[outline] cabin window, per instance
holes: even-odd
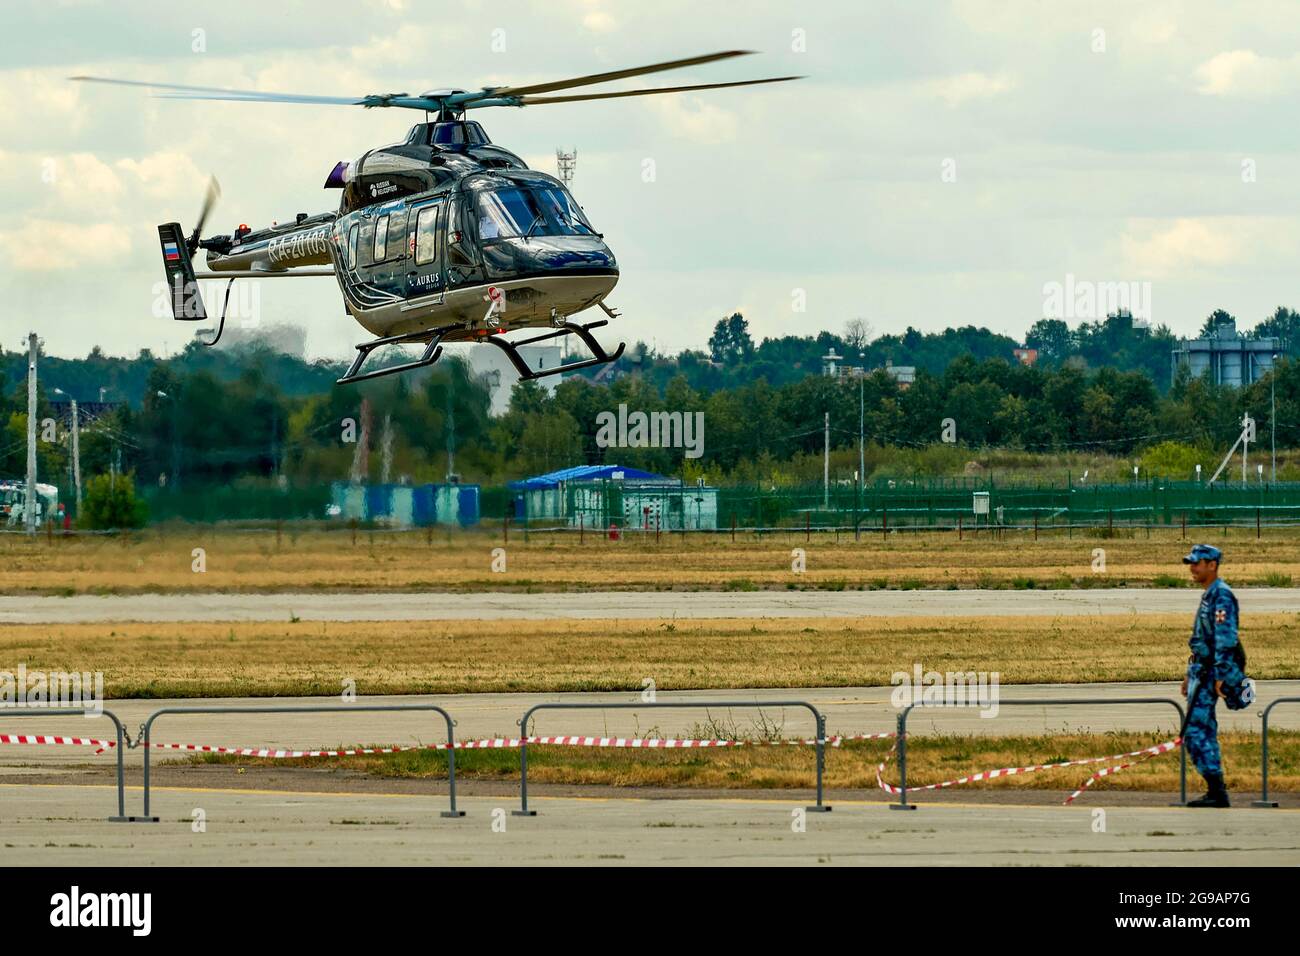
[[[561,236],[594,235],[594,231],[575,201],[562,187],[549,185],[511,185],[482,192],[479,196],[479,234],[482,242],[489,243],[500,239],[539,236]]]
[[[437,259],[439,251],[438,236],[438,214],[442,204],[438,202],[422,207],[418,212],[416,222],[415,249],[415,264],[423,265],[433,262]]]
[[[347,250],[348,268],[355,269],[357,265],[357,255],[359,231],[359,225],[353,225],[349,232],[348,245]]]
[[[387,240],[390,217],[384,214],[376,223],[373,250],[373,262],[382,262],[386,257]]]

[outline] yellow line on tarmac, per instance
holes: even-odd
[[[366,797],[425,799],[432,797],[446,797],[446,794],[420,794],[379,792],[325,791],[159,786],[152,786],[151,791],[159,792],[283,796]],[[610,797],[530,795],[530,802],[538,800],[598,803],[631,802],[670,804],[674,802],[690,800],[753,805],[806,804],[806,799],[793,796],[781,798],[725,797],[684,797],[660,798],[629,796]],[[962,802],[947,801],[940,803],[912,804],[928,810],[957,809],[988,809],[992,808],[1073,811],[1091,809],[1088,805],[1028,804],[989,802]],[[116,789],[116,784],[53,784],[49,783],[17,784],[4,783],[1,788],[36,787],[74,789]],[[827,800],[827,806],[843,807],[887,808],[891,804],[881,801],[851,800]],[[1160,811],[1180,808],[1167,806],[1112,806],[1103,809],[1116,810]],[[516,799],[515,795],[502,797],[458,794],[458,800]],[[1273,813],[1300,813],[1300,807],[1272,808]],[[142,786],[127,785],[124,790],[143,793]],[[1252,809],[1243,805],[1234,809]]]

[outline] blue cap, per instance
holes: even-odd
[[[1222,557],[1222,552],[1217,548],[1211,545],[1203,544],[1195,544],[1191,550],[1182,560],[1184,564],[1190,564],[1202,560],[1207,560],[1220,561]]]

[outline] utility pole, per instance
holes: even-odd
[[[371,416],[369,399],[363,397],[360,412],[360,435],[357,441],[350,473],[350,482],[354,485],[358,485],[369,479],[369,447]]]
[[[29,334],[28,402],[27,433],[26,495],[24,506],[24,524],[26,533],[32,536],[36,534],[37,480],[36,435],[37,403],[37,374],[38,340],[35,332]]]
[[[381,435],[381,472],[380,483],[385,485],[390,483],[393,448],[393,435],[391,425],[391,413],[385,413]]]
[[[824,510],[829,511],[829,443],[830,433],[829,412],[825,412],[824,420]]]
[[[1243,421],[1242,444],[1242,482],[1244,487],[1247,481],[1247,459],[1251,421],[1248,414],[1243,414]]]
[[[865,481],[864,409],[864,388],[865,364],[859,371],[860,413],[859,446],[860,455],[859,470],[859,482]]]
[[[76,400],[72,398],[71,403],[73,472],[75,495],[75,506],[77,519],[80,520],[81,512],[81,494],[82,490],[79,451],[79,419],[78,406]]]
[[[1271,483],[1276,485],[1276,404],[1275,393],[1277,354],[1272,356],[1270,369],[1271,401],[1270,423],[1271,427]]]
[[[455,474],[454,462],[455,448],[455,422],[452,389],[453,383],[449,375],[446,394],[447,432],[447,456],[448,460],[446,481],[450,483],[454,480],[452,476]]]

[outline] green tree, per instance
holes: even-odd
[[[747,322],[741,313],[737,312],[717,323],[709,340],[708,345],[713,361],[732,366],[748,361],[754,356],[754,344],[749,332]]]
[[[1217,309],[1209,315],[1205,321],[1200,332],[1200,338],[1206,338],[1213,337],[1220,326],[1236,322],[1236,318],[1224,310]]]
[[[129,475],[114,475],[106,473],[95,476],[86,485],[83,496],[82,513],[78,521],[79,527],[94,530],[111,530],[143,527],[147,519],[147,504],[136,496],[133,477]]]

